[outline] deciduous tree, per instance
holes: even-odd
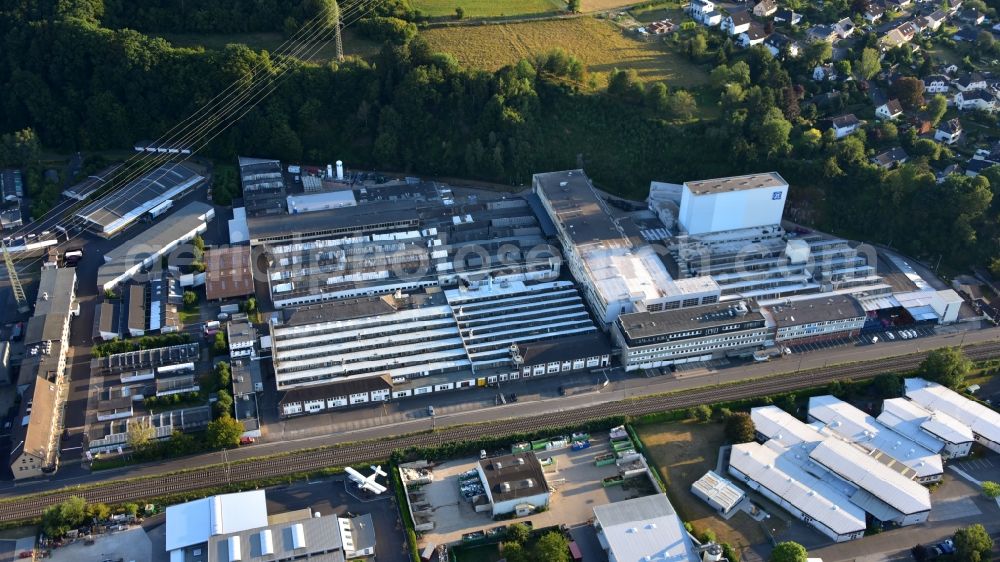
[[[918,368],[918,375],[922,378],[936,382],[953,389],[959,389],[964,385],[965,377],[971,372],[972,363],[959,348],[949,347],[936,349],[930,352]]]
[[[808,554],[806,548],[796,542],[786,541],[777,544],[773,550],[769,559],[772,562],[806,562]]]

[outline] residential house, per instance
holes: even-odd
[[[952,40],[959,42],[975,42],[977,39],[979,34],[979,30],[969,27],[963,27],[952,35]]]
[[[835,117],[831,120],[831,127],[835,132],[836,139],[841,139],[856,131],[861,125],[861,121],[853,114],[848,114]]]
[[[950,88],[950,81],[947,76],[937,74],[935,75],[930,75],[922,79],[925,93],[933,94],[942,93],[947,93]]]
[[[784,34],[778,33],[773,33],[764,40],[764,44],[774,57],[779,57],[783,52],[787,52],[788,56],[794,58],[800,55],[801,50],[799,44]]]
[[[937,10],[925,17],[927,21],[926,29],[930,29],[932,31],[937,31],[944,23],[947,19],[947,14],[941,10]]]
[[[779,8],[775,13],[773,19],[774,23],[786,23],[790,25],[798,25],[802,20],[803,16],[787,8]]]
[[[837,79],[837,75],[833,65],[829,63],[815,67],[812,76],[814,81],[833,81]]]
[[[770,16],[777,11],[777,6],[774,0],[761,0],[753,7],[753,15],[761,18]]]
[[[971,177],[976,177],[984,170],[1000,163],[992,159],[993,158],[987,159],[974,157],[965,163],[965,175]]]
[[[694,20],[706,26],[712,26],[719,25],[722,19],[721,13],[716,10],[715,3],[710,0],[691,0],[687,8],[687,10]]]
[[[708,27],[713,27],[720,26],[723,20],[723,13],[716,11],[703,14],[701,22]]]
[[[839,38],[844,39],[852,35],[855,30],[855,27],[852,21],[848,18],[844,18],[833,25],[834,29]]]
[[[890,30],[883,36],[878,39],[878,44],[882,51],[886,51],[898,47],[907,43],[912,39],[913,35],[911,34],[907,35],[903,30],[898,27]]]
[[[807,37],[810,41],[819,42],[827,42],[832,43],[837,39],[838,35],[836,31],[832,26],[820,24],[812,27],[807,31]]]
[[[989,112],[993,112],[996,108],[996,99],[994,94],[984,89],[979,89],[966,92],[960,92],[954,96],[954,104],[956,108],[962,111],[969,110],[980,110]]]
[[[898,12],[912,4],[912,0],[886,0],[885,3],[888,9]]]
[[[873,163],[884,169],[891,169],[906,162],[909,159],[907,153],[900,147],[894,147],[894,148],[881,152],[872,158]]]
[[[957,19],[961,22],[973,26],[981,25],[985,19],[985,15],[975,8],[968,8],[962,10],[957,13]]]
[[[954,81],[955,87],[961,92],[968,92],[973,90],[986,89],[988,86],[986,79],[979,73],[974,72],[964,74]]]
[[[949,144],[953,144],[960,138],[962,131],[962,126],[960,120],[957,118],[953,118],[940,124],[935,133],[934,140]]]
[[[739,35],[739,42],[742,47],[747,48],[763,43],[767,37],[763,24],[759,22],[753,21],[747,30]]]
[[[747,31],[750,27],[751,19],[748,11],[743,10],[732,13],[723,19],[721,26],[722,30],[732,36],[737,36]]]
[[[866,6],[863,16],[865,20],[872,24],[877,23],[883,16],[885,12],[885,8],[878,3],[872,2]]]
[[[894,120],[903,115],[903,110],[900,103],[897,99],[891,99],[876,108],[875,113],[876,117],[883,120]]]
[[[992,30],[994,33],[995,34],[1000,33],[1000,23],[999,23],[992,25]]]
[[[941,72],[947,75],[952,76],[958,73],[959,67],[955,64],[950,64],[941,67]]]

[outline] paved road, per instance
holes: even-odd
[[[603,389],[566,396],[519,402],[498,407],[481,408],[438,415],[436,421],[437,427],[500,420],[595,406],[607,402],[649,394],[682,390],[805,369],[820,368],[826,365],[896,356],[937,347],[1000,340],[1000,328],[979,331],[827,351],[788,357],[781,360],[722,370],[709,374],[681,373],[677,377],[631,378],[622,380]],[[322,435],[283,439],[229,451],[229,461],[339,443],[382,438],[430,429],[433,420],[425,416],[397,423],[383,423],[348,431],[338,430],[336,426],[316,424],[325,430]],[[92,475],[62,469],[51,479],[15,483],[6,481],[0,491],[0,497],[51,490],[68,485],[161,473],[224,462],[223,453],[212,453],[203,455],[101,472]]]

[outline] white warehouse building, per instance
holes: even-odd
[[[875,520],[891,526],[906,526],[927,521],[931,504],[928,490],[913,480],[914,471],[896,462],[886,462],[859,446],[832,435],[830,429],[818,424],[806,424],[773,405],[750,410],[759,443],[734,445],[730,461],[730,473],[766,495],[834,540],[852,540],[863,535],[867,513]],[[855,514],[851,519],[845,520],[830,513]],[[822,519],[809,511],[824,506]],[[802,498],[802,489],[815,492]]]
[[[822,423],[825,429],[844,440],[857,445],[866,450],[872,457],[900,463],[913,472],[915,479],[921,483],[930,483],[940,481],[943,476],[943,463],[940,455],[903,435],[893,431],[859,409],[833,396],[825,395],[810,398],[808,408],[809,421]]]
[[[776,172],[685,182],[682,190],[679,221],[685,233],[693,235],[781,224],[789,184]]]
[[[969,455],[975,438],[970,428],[944,412],[932,412],[904,398],[884,400],[882,412],[876,419],[884,425],[920,444],[924,447],[941,455],[944,459],[959,458]]]
[[[977,442],[995,452],[1000,452],[1000,413],[965,397],[939,384],[919,378],[910,378],[905,380],[905,397],[927,410],[936,413],[945,414],[959,421],[971,430]]]

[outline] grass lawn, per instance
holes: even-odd
[[[731,543],[738,551],[766,540],[758,524],[744,514],[738,514],[728,521],[716,516],[714,510],[690,492],[691,484],[710,470],[715,470],[720,447],[725,443],[723,423],[696,423],[690,420],[683,422],[658,423],[636,426],[637,435],[646,447],[668,487],[668,495],[682,519],[689,522],[699,531],[711,529],[716,533],[720,541]]]
[[[227,44],[237,43],[244,44],[256,50],[266,50],[273,52],[283,45],[287,39],[280,33],[272,32],[258,32],[254,33],[218,34],[163,34],[162,37],[177,47],[189,47],[193,48],[202,47],[208,50],[222,50]],[[351,29],[344,29],[342,39],[345,54],[366,57],[376,54],[380,47],[378,43],[371,41],[360,36]],[[330,41],[316,52],[309,60],[321,62],[335,58],[336,52],[334,43]],[[311,47],[308,52],[314,51],[316,47]],[[286,45],[287,50],[295,47]]]
[[[665,2],[654,4],[647,7],[630,10],[630,14],[637,20],[644,23],[663,20],[668,18],[677,23],[683,22],[684,14],[681,2],[671,1],[665,1]]]
[[[454,16],[456,7],[462,6],[466,18],[516,16],[561,11],[566,9],[566,3],[562,0],[413,0],[412,6],[430,17],[447,17]]]
[[[431,29],[421,32],[433,49],[453,54],[464,66],[493,71],[527,57],[561,47],[585,62],[601,88],[607,83],[607,76],[614,69],[635,68],[643,81],[664,81],[672,85],[689,87],[704,84],[707,80],[707,73],[661,43],[639,41],[626,36],[610,22],[587,17],[572,19],[470,27]]]
[[[201,320],[200,307],[193,310],[188,310],[183,307],[178,308],[179,319],[183,325],[189,325],[199,323]]]
[[[502,559],[497,544],[490,544],[473,547],[454,547],[451,551],[455,556],[456,562],[496,562]]]

